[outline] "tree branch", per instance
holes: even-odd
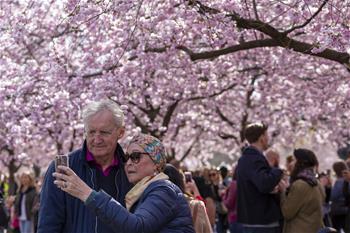
[[[136,114],[133,113],[135,112],[130,111],[134,117],[134,121],[135,125],[141,128],[142,133],[147,133],[145,134],[149,133],[149,131],[146,125],[145,126],[139,118],[138,118]]]
[[[138,105],[134,102],[130,100],[129,99],[128,103],[136,107],[140,110],[147,115],[148,115],[148,110]]]
[[[253,8],[255,16],[255,17],[258,21],[259,19],[257,8],[256,0],[253,0]]]
[[[197,143],[199,138],[202,133],[202,130],[200,130],[200,131],[192,142],[191,144],[184,154],[180,160],[181,163],[190,153],[195,144]]]
[[[221,119],[222,120],[227,123],[232,127],[236,124],[235,123],[228,119],[223,113],[218,106],[217,108],[216,106],[216,112],[219,116]]]
[[[162,127],[163,125],[163,127],[167,127],[167,129],[170,122],[172,116],[180,101],[181,100],[176,100],[175,102],[170,105],[167,109],[167,111],[163,119]],[[164,135],[166,131],[162,131],[160,135],[161,137],[161,139]]]
[[[326,4],[329,0],[324,0],[324,1],[315,13],[307,20],[302,24],[301,25],[295,26],[283,32],[283,33],[287,35],[288,34],[291,32],[292,32],[297,29],[303,28],[304,27],[312,21],[322,10],[322,9]]]
[[[244,42],[240,44],[221,49],[203,52],[197,53],[194,52],[188,48],[184,46],[177,46],[176,48],[185,52],[189,55],[192,61],[200,60],[205,59],[210,59],[218,57],[224,55],[244,50],[263,47],[275,47],[279,46],[279,43],[272,39],[263,39],[261,40],[256,40],[252,41]]]
[[[232,83],[232,84],[225,88],[219,91],[214,93],[207,96],[197,96],[185,99],[187,100],[185,101],[190,101],[206,99],[215,97],[222,94],[227,91],[232,89],[238,84],[236,83]]]
[[[174,132],[174,133],[171,138],[173,139],[171,140],[176,140],[176,138],[178,135],[180,131],[180,129],[184,128],[186,125],[186,121],[184,120],[182,120],[180,124],[178,124]]]
[[[220,13],[220,11],[214,8],[213,8],[206,6],[199,1],[197,0],[188,0],[189,4],[190,5],[194,5],[198,7],[198,11],[199,13],[204,15],[208,13],[211,14],[216,14]]]
[[[319,53],[312,53],[311,50],[317,46],[305,42],[301,42],[287,37],[282,38],[282,33],[278,33],[280,34],[277,39],[266,39],[246,42],[238,45],[232,46],[222,49],[196,53],[187,48],[183,46],[178,46],[178,48],[186,52],[190,57],[192,61],[199,60],[216,58],[220,56],[232,53],[243,50],[246,50],[263,47],[281,47],[290,49],[294,51],[313,56],[323,58],[337,62],[346,66],[350,69],[350,55],[347,53],[339,52],[335,50],[330,49],[326,49]]]
[[[313,45],[305,42],[295,40],[287,36],[289,32],[305,26],[314,18],[318,15],[328,1],[329,0],[324,0],[324,1],[316,12],[303,24],[292,28],[284,32],[279,31],[270,25],[259,20],[245,19],[235,12],[225,15],[235,21],[238,28],[253,29],[263,33],[271,37],[271,39],[263,40],[258,40],[252,41],[222,49],[197,53],[184,46],[178,46],[177,48],[186,52],[190,56],[192,61],[203,59],[209,59],[243,50],[246,50],[261,47],[273,47],[277,46],[294,50],[294,51],[309,55],[323,58],[329,60],[334,61],[346,66],[349,71],[350,69],[350,54],[330,49],[326,49],[319,53],[311,53],[312,49],[317,47],[317,45]],[[198,7],[201,14],[217,14],[221,12],[216,9],[208,7],[197,1],[191,1],[189,2]]]

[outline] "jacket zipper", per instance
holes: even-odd
[[[119,174],[120,170],[121,169],[118,169],[115,177],[115,185],[117,193],[116,197],[116,201],[120,202],[118,201],[119,197],[119,189],[117,183],[117,178]]]
[[[116,198],[117,202],[119,198],[118,199],[119,195],[119,189],[117,183],[117,178],[119,174],[120,170],[121,169],[118,169],[115,177],[115,185],[117,193]],[[90,167],[89,169],[91,174],[91,182],[93,187],[91,188],[95,189],[94,178],[93,171]],[[95,233],[97,233],[98,222],[96,221],[98,220],[96,215],[95,220]]]
[[[93,190],[95,190],[94,178],[94,174],[93,170],[89,167],[89,170],[91,174],[91,181]],[[96,215],[95,220],[95,233],[97,233],[98,225],[98,220]]]

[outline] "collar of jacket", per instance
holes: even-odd
[[[125,161],[125,154],[122,148],[118,142],[117,147],[115,153],[117,156],[118,162],[118,166],[124,167]],[[87,148],[87,144],[85,139],[84,141],[81,153],[79,158],[83,163],[85,166],[89,166],[89,165],[86,159]]]

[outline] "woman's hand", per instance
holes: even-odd
[[[59,170],[63,172],[54,172],[53,175],[56,179],[54,182],[60,189],[81,200],[85,202],[93,190],[83,181],[75,174],[73,170],[68,167],[64,166],[58,166]]]

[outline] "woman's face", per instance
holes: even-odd
[[[213,170],[212,169],[209,173],[209,178],[211,182],[216,183],[214,182],[218,181],[218,177],[219,179],[218,175],[219,175],[217,171]]]
[[[287,165],[287,170],[291,173],[294,169],[296,161],[296,160],[293,156],[293,158]]]
[[[155,175],[153,174],[157,171],[157,167],[156,165],[149,156],[139,145],[133,143],[131,144],[130,144],[127,150],[127,157],[129,157],[126,163],[125,167],[125,171],[128,178],[129,182],[135,184],[145,177],[148,176]]]
[[[31,180],[29,176],[30,175],[24,174],[22,174],[20,178],[20,181],[22,185],[30,185]]]

